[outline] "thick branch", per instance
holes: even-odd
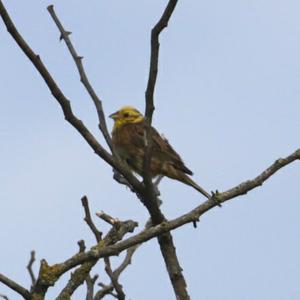
[[[75,270],[75,272],[71,274],[71,277],[68,282],[56,299],[56,300],[60,300],[71,299],[71,297],[75,290],[82,284],[83,284],[89,275],[91,270],[93,267],[98,261],[99,260],[95,259],[94,260],[83,263],[80,267]]]
[[[99,128],[101,131],[112,152],[113,150],[110,135],[109,135],[106,123],[102,105],[102,101],[100,99],[97,95],[90,83],[84,69],[82,61],[82,57],[78,55],[76,50],[73,45],[69,37],[71,32],[65,30],[62,24],[56,14],[53,5],[49,5],[47,8],[50,14],[58,28],[61,34],[61,37],[65,42],[70,52],[77,67],[80,77],[80,79],[90,96],[95,106],[97,112],[99,124]]]
[[[20,285],[2,274],[0,274],[0,282],[7,286],[16,292],[24,298],[24,299],[29,300],[31,299],[29,291]]]
[[[147,241],[162,234],[182,226],[185,224],[197,221],[201,215],[218,205],[218,203],[222,203],[238,196],[246,194],[249,191],[261,185],[276,172],[287,165],[297,160],[300,160],[300,149],[285,158],[278,159],[268,168],[255,178],[244,182],[224,192],[215,195],[218,201],[211,199],[206,201],[187,213],[177,218],[146,229],[138,234],[119,242],[114,245],[105,247],[94,247],[89,251],[77,254],[59,265],[58,272],[59,276],[64,273],[82,263],[96,258],[106,257],[119,254],[120,252],[133,246]]]

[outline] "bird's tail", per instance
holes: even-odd
[[[189,185],[195,189],[207,198],[210,199],[211,197],[212,196],[196,183],[188,176],[184,174],[183,179],[182,177],[182,182],[183,182]]]

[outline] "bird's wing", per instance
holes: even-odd
[[[153,148],[152,157],[169,164],[172,164],[174,168],[183,172],[187,174],[192,175],[192,171],[188,168],[187,168],[179,155],[173,148],[169,143],[167,139],[161,136],[153,126],[150,130],[150,135],[152,136]],[[145,145],[146,145],[145,138],[145,123],[141,122],[142,123],[128,124],[126,129],[130,137],[130,141],[127,141],[132,145],[134,149],[141,149],[144,153]]]
[[[152,139],[154,144],[154,151],[155,153],[157,148],[157,155],[162,157],[161,158],[164,160],[172,164],[175,168],[180,170],[187,174],[192,175],[193,174],[191,170],[186,167],[183,161],[179,155],[173,148],[165,137],[163,137],[158,133],[156,129],[152,127],[151,130]]]

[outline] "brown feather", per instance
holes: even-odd
[[[144,121],[137,123],[127,123],[114,130],[112,138],[115,146],[120,157],[128,163],[134,170],[140,174],[142,174],[143,161],[145,150],[145,140],[144,136],[145,132],[145,123]],[[167,140],[158,133],[155,128],[151,127],[150,130],[150,134],[152,137],[153,145],[152,154],[152,158],[150,166],[150,170],[153,176],[156,176],[160,174],[168,176],[177,179],[176,173],[181,172],[192,175],[192,171],[187,168],[179,155],[172,147]],[[173,170],[175,178],[166,174]]]

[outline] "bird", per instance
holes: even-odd
[[[112,131],[112,144],[115,151],[120,160],[132,171],[143,177],[145,150],[146,152],[147,142],[145,133],[146,131],[146,121],[144,116],[135,108],[131,106],[125,106],[109,116],[115,122]],[[152,179],[158,176],[165,176],[183,183],[192,187],[209,199],[212,196],[202,188],[188,176],[194,173],[186,166],[178,153],[173,148],[165,137],[159,134],[157,130],[150,125],[149,132],[152,140],[151,145],[151,158],[149,166],[149,173]]]

